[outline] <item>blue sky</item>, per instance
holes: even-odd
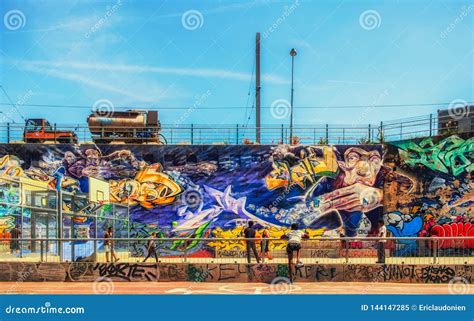
[[[101,1],[45,1],[0,0],[0,12],[2,19],[0,39],[0,82],[25,117],[45,117],[56,123],[84,123],[90,108],[50,108],[26,106],[32,104],[92,106],[98,101],[108,100],[115,106],[159,107],[162,122],[171,124],[176,122],[210,124],[245,124],[251,109],[254,93],[252,75],[254,64],[255,32],[262,32],[262,106],[270,107],[277,102],[290,101],[291,47],[299,50],[295,62],[295,124],[309,125],[319,123],[376,123],[380,121],[427,114],[435,111],[442,106],[397,108],[337,109],[333,106],[358,105],[362,106],[451,102],[455,100],[473,101],[474,85],[474,6],[472,1],[302,1],[159,1],[123,0]],[[279,114],[272,108],[262,109],[262,124],[289,124],[288,113]],[[22,120],[10,106],[1,105],[1,110],[16,121]],[[185,116],[183,108],[193,106],[192,111]],[[9,102],[0,92],[0,103]],[[300,108],[313,106],[328,107],[321,109]]]

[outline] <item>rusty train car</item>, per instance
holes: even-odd
[[[166,144],[166,140],[161,133],[161,125],[158,116],[158,111],[134,110],[129,110],[125,111],[96,111],[90,114],[87,120],[88,126],[92,136],[94,143],[110,143],[114,142],[133,143],[143,143]]]

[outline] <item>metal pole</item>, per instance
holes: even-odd
[[[430,112],[430,117],[429,132],[430,130],[429,135],[430,136],[432,136],[432,115]]]
[[[329,128],[327,123],[326,126],[326,144],[329,144]]]
[[[281,144],[284,144],[284,126],[282,123],[281,128]]]
[[[44,245],[44,240],[41,240],[40,243],[40,262],[44,262],[44,247],[43,249]]]
[[[10,143],[10,123],[7,123],[7,143]]]
[[[236,145],[240,144],[239,143],[239,126],[237,123],[236,128]]]
[[[385,137],[383,129],[383,121],[381,121],[380,124],[380,140],[379,138],[380,143],[383,143],[385,141]]]
[[[344,243],[345,243],[345,262],[346,264],[349,263],[349,243],[347,239],[346,239]]]
[[[291,78],[291,92],[290,111],[290,145],[294,144],[293,143],[293,108],[294,88],[294,55],[292,55],[292,59]]]
[[[368,141],[370,144],[371,140],[371,126],[369,123],[368,128]]]
[[[193,128],[193,124],[191,124],[191,145],[193,145],[194,141],[194,135]]]
[[[19,185],[20,197],[20,204],[23,205],[25,204],[25,200],[23,190],[23,185],[20,181]],[[20,222],[21,228],[20,226],[21,235],[24,235],[24,228],[23,230],[24,222],[24,209],[22,205],[21,210],[21,215]],[[20,258],[23,258],[23,243],[24,242],[20,241]],[[33,242],[30,244],[33,245]]]
[[[63,222],[62,201],[62,189],[57,190],[57,198],[58,204],[57,202],[58,222],[58,230],[59,244],[58,242],[59,260],[61,262],[63,262],[63,244],[61,240],[63,237]]]
[[[96,216],[97,211],[96,211],[93,220],[94,218],[94,257],[94,262],[97,262],[98,260],[98,240],[97,242],[98,234],[98,225],[97,214]]]
[[[261,115],[260,117],[261,112],[260,89],[261,91],[260,78],[260,33],[257,33],[256,36],[256,91],[255,95],[256,101],[256,143],[260,145],[261,137]]]

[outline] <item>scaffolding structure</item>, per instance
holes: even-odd
[[[94,202],[90,200],[90,195],[86,193],[72,192],[59,188],[53,188],[52,183],[39,181],[24,177],[10,177],[1,175],[0,180],[0,217],[2,221],[0,227],[0,237],[5,238],[11,237],[10,232],[16,225],[21,234],[21,238],[30,240],[28,242],[22,240],[18,255],[37,253],[46,256],[57,257],[57,261],[95,261],[99,251],[104,245],[95,239],[103,237],[108,227],[112,227],[114,231],[114,238],[130,238],[130,206],[106,202]],[[38,242],[34,239],[51,239],[51,242]]]

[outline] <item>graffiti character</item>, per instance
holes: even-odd
[[[361,221],[364,212],[372,223],[372,226],[376,227],[379,213],[375,211],[378,207],[382,206],[383,194],[381,189],[377,187],[380,183],[381,177],[382,158],[378,150],[369,151],[356,147],[350,147],[345,152],[342,160],[337,162],[341,170],[338,175],[334,180],[327,177],[320,180],[313,188],[310,194],[310,198],[313,202],[313,206],[318,207],[323,214],[333,211],[337,211],[341,217],[346,235],[352,237],[357,235],[357,229]]]

